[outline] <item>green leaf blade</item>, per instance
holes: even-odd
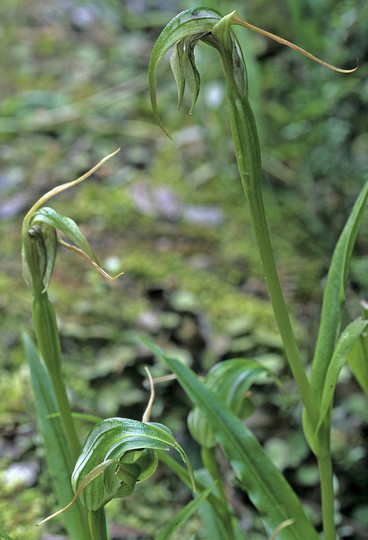
[[[319,537],[305,514],[301,504],[293,491],[282,475],[267,456],[256,439],[240,420],[229,411],[219,399],[202,383],[198,379],[191,370],[176,360],[168,357],[159,349],[146,342],[153,352],[161,358],[177,376],[182,387],[193,402],[207,417],[216,434],[217,439],[239,479],[241,486],[248,494],[253,503],[262,516],[270,530],[275,530],[280,524],[289,519],[294,519],[294,524],[280,531],[279,538],[283,540],[317,540]]]
[[[361,320],[351,322],[341,335],[338,341],[326,374],[325,382],[322,394],[319,422],[318,421],[317,431],[320,429],[331,407],[336,385],[342,368],[348,361],[350,354],[360,338],[363,331],[368,327],[368,321]]]
[[[342,317],[342,310],[345,300],[345,291],[350,263],[353,249],[365,208],[368,196],[368,182],[366,182],[357,199],[336,246],[329,270],[324,293],[321,317],[316,349],[312,366],[311,377],[311,385],[316,399],[320,402],[321,399],[327,371],[334,351],[336,342],[340,329]]]
[[[365,394],[368,395],[368,334],[360,336],[360,338],[354,346],[349,356],[348,363],[355,377]]]
[[[365,394],[368,395],[368,333],[364,332],[354,346],[348,358],[348,363],[355,377]],[[368,321],[368,304],[365,300],[361,302],[363,314],[363,319]]]

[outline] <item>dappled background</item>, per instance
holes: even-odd
[[[320,517],[316,467],[300,432],[301,411],[295,388],[291,383],[271,311],[237,171],[226,113],[224,81],[216,52],[203,44],[196,49],[202,83],[200,97],[191,116],[189,95],[181,111],[176,111],[176,90],[167,58],[159,68],[159,110],[173,140],[169,140],[154,123],[149,102],[147,71],[152,45],[163,27],[176,13],[196,4],[187,0],[48,0],[3,0],[0,4],[0,229],[1,245],[0,304],[1,329],[0,426],[0,528],[13,536],[30,540],[60,538],[64,531],[56,520],[40,531],[33,524],[56,508],[50,487],[21,340],[21,331],[31,331],[31,296],[22,278],[20,255],[21,219],[37,198],[54,186],[76,178],[118,147],[121,151],[85,183],[57,197],[50,205],[79,224],[108,272],[125,274],[113,283],[105,280],[84,262],[65,250],[59,253],[49,293],[58,315],[68,388],[74,411],[105,417],[118,416],[140,419],[149,395],[143,383],[145,364],[156,378],[167,375],[166,368],[155,361],[139,339],[144,335],[203,374],[218,360],[239,356],[259,359],[280,377],[282,389],[267,381],[253,387],[257,410],[248,422],[305,503],[318,527]],[[245,20],[291,40],[338,67],[352,68],[359,56],[360,69],[352,75],[336,74],[280,46],[242,29],[237,32],[247,60],[250,98],[257,118],[262,148],[265,199],[282,286],[293,313],[296,331],[309,363],[317,327],[323,284],[336,240],[367,173],[368,159],[368,71],[367,64],[368,6],[365,0],[334,0],[222,1],[203,2],[225,13],[236,9]],[[339,523],[341,538],[368,538],[367,448],[368,416],[366,401],[346,370],[337,393],[333,435],[334,458],[340,504]],[[127,500],[110,503],[114,538],[150,539],[191,496],[163,466]],[[190,405],[174,380],[157,384],[153,420],[168,424],[198,467],[198,450],[188,436],[185,420]],[[359,314],[359,300],[368,297],[368,219],[364,220],[355,251],[348,291],[347,320]],[[242,519],[243,530],[254,540],[266,536],[245,495],[229,487],[229,495]],[[201,528],[199,518],[194,516],[177,537],[188,538]],[[81,421],[79,431],[87,433],[91,425]]]

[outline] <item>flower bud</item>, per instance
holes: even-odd
[[[158,459],[155,450],[168,450],[173,447],[180,453],[192,474],[188,460],[184,452],[175,440],[170,430],[162,424],[152,423],[120,418],[111,418],[100,422],[92,429],[83,446],[82,452],[75,466],[72,476],[72,486],[76,495],[88,510],[96,510],[102,507],[113,498],[122,498],[131,494],[136,484],[150,477],[156,470]]]

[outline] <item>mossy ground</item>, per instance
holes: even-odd
[[[298,397],[289,380],[266,291],[235,164],[223,98],[224,85],[214,53],[201,46],[198,52],[203,88],[193,116],[176,111],[176,91],[167,65],[160,68],[159,107],[174,142],[169,141],[154,123],[150,109],[147,84],[147,66],[153,43],[163,25],[191,2],[130,2],[104,1],[59,3],[18,0],[1,4],[0,152],[1,178],[0,226],[2,271],[0,277],[1,354],[0,451],[2,494],[0,500],[1,528],[16,538],[38,539],[45,533],[32,525],[55,508],[37,428],[31,390],[20,337],[23,330],[31,332],[31,297],[23,280],[20,259],[20,229],[23,215],[39,196],[57,184],[74,179],[119,146],[121,151],[86,183],[58,197],[50,205],[77,221],[91,242],[102,263],[110,272],[124,271],[125,275],[110,284],[70,253],[59,252],[50,292],[60,323],[66,374],[74,410],[102,416],[141,416],[148,395],[142,385],[144,364],[149,363],[155,376],[165,374],[164,367],[155,365],[138,339],[146,334],[203,372],[220,359],[235,355],[262,357],[274,367],[287,389],[286,393],[261,385],[254,390],[259,410],[271,419],[276,410],[278,423],[260,429],[260,440],[271,439],[275,458],[284,429],[293,434],[300,424]],[[368,106],[366,48],[368,17],[366,2],[342,1],[331,10],[312,2],[305,10],[296,2],[286,2],[280,7],[266,0],[247,5],[247,20],[293,40],[343,67],[360,57],[361,68],[351,77],[334,74],[248,33],[239,34],[249,68],[251,98],[259,123],[263,154],[265,198],[282,285],[295,317],[295,326],[308,360],[314,343],[323,283],[335,241],[362,183],[367,164],[368,142],[364,122]],[[337,416],[334,431],[336,470],[344,494],[340,525],[342,538],[359,538],[368,501],[357,474],[368,460],[363,436],[368,420],[349,374],[345,375],[343,390],[337,397]],[[153,536],[189,495],[160,469],[158,476],[125,502],[114,502],[109,510],[114,521]],[[184,420],[190,404],[172,383],[159,389],[153,414],[157,421],[163,420],[189,445]],[[349,315],[357,314],[358,300],[367,296],[367,219],[357,242],[348,299]],[[301,453],[300,461],[284,471],[305,499],[319,498],[313,474],[308,475],[310,457]],[[5,475],[12,463],[36,462],[38,473],[29,484],[9,482]],[[236,9],[245,16],[242,2],[215,2],[222,11]],[[196,517],[188,526],[185,539],[200,526]],[[345,423],[353,421],[356,425],[353,441]],[[176,509],[171,502],[173,491],[178,497]],[[56,522],[47,530],[62,532]],[[128,529],[118,537],[129,538]]]

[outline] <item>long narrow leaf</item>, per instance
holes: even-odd
[[[52,481],[60,506],[65,506],[73,497],[70,479],[73,466],[67,446],[64,433],[59,415],[54,416],[58,410],[50,379],[41,361],[37,350],[29,336],[24,335],[23,340],[27,358],[30,367],[32,387],[34,392],[39,423],[45,445],[45,450]],[[70,537],[74,540],[89,540],[90,538],[86,513],[79,503],[65,513],[64,518],[64,523]]]
[[[242,488],[247,492],[249,497],[262,516],[270,530],[274,530],[286,520],[293,519],[295,523],[279,532],[279,540],[315,540],[319,538],[315,530],[306,516],[299,500],[283,476],[264,452],[261,446],[253,435],[239,419],[229,411],[213,392],[208,389],[196,376],[191,370],[175,359],[167,357],[160,349],[146,342],[153,352],[161,358],[177,376],[179,382],[193,403],[203,411],[215,432],[217,439],[235,472]]]
[[[327,370],[332,357],[341,324],[342,314],[342,310],[345,300],[345,291],[352,252],[365,207],[368,195],[368,183],[367,181],[356,201],[349,217],[340,237],[335,249],[327,279],[325,289],[318,337],[315,354],[312,367],[311,380],[312,389],[317,400],[321,401]]]
[[[331,406],[335,389],[342,367],[348,362],[349,356],[354,346],[358,341],[362,333],[368,325],[368,321],[361,320],[357,320],[348,325],[340,337],[337,344],[326,374],[325,384],[323,390],[321,402],[319,422],[317,427],[317,431],[321,426]]]
[[[368,394],[368,333],[364,332],[356,342],[349,356],[348,363],[358,382],[367,396]],[[368,321],[368,305],[366,301],[362,301],[361,304],[363,311],[363,319]]]
[[[368,395],[368,334],[362,335],[356,343],[352,350],[348,360],[349,365],[355,377],[365,394]]]
[[[214,483],[206,489],[199,495],[195,499],[191,501],[182,509],[179,512],[162,530],[158,535],[155,540],[169,540],[174,532],[184,523],[188,520],[190,516],[194,513],[211,492],[215,484]]]

